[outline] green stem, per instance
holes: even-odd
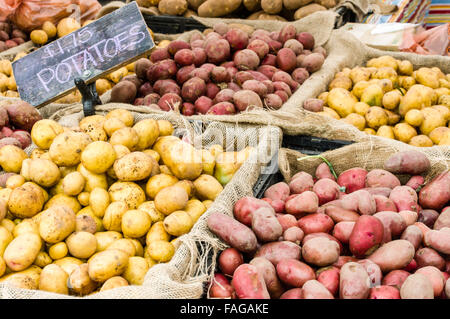
[[[326,163],[336,180],[338,179],[338,177],[331,163],[325,158],[321,155],[309,155],[311,156],[300,157],[302,158],[297,158],[298,161],[305,160],[303,159],[315,158],[319,158]],[[345,187],[340,187],[341,191],[345,192]]]

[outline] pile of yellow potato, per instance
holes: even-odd
[[[104,116],[96,115],[84,118],[77,127],[68,128],[48,119],[36,122],[31,132],[32,139],[37,148],[29,156],[20,148],[10,145],[0,148],[0,164],[3,170],[9,173],[3,181],[5,187],[0,190],[0,282],[7,282],[13,286],[81,296],[121,286],[142,284],[148,269],[156,264],[170,261],[177,247],[177,237],[186,234],[217,197],[252,150],[247,148],[239,152],[223,152],[221,145],[214,145],[207,149],[197,149],[172,134],[174,129],[170,121],[145,119],[135,123],[132,113],[118,108]]]
[[[17,87],[16,83],[12,69],[12,65],[11,61],[5,59],[1,59],[3,60],[0,60],[0,96],[9,97],[19,97],[19,95],[17,91]]]
[[[449,126],[450,112],[450,74],[444,74],[438,67],[428,68],[424,67],[414,70],[411,62],[406,60],[401,61],[389,56],[382,56],[368,61],[365,67],[346,68],[337,74],[329,86],[329,91],[322,93],[317,97],[325,103],[321,114],[342,120],[355,126],[360,130],[370,134],[398,140],[415,146],[426,147],[437,145],[450,145],[450,130]]]

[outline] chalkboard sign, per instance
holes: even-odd
[[[74,78],[80,78],[87,83],[92,83],[97,79],[148,54],[154,44],[145,22],[136,2],[131,3],[61,38],[56,40],[18,60],[13,63],[13,71],[21,99],[35,106],[45,105],[69,93],[75,89]]]

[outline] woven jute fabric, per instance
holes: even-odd
[[[233,206],[235,202],[244,196],[251,196],[253,186],[256,182],[264,165],[269,162],[281,145],[281,129],[272,126],[256,127],[249,125],[238,125],[216,122],[199,124],[188,122],[187,118],[174,113],[146,114],[141,108],[123,104],[109,104],[96,107],[96,114],[105,114],[112,109],[125,108],[132,112],[136,121],[148,118],[169,120],[174,126],[176,135],[188,135],[194,146],[201,145],[204,149],[215,144],[221,144],[224,149],[228,151],[241,150],[249,146],[255,148],[248,160],[244,163],[211,206],[197,222],[189,233],[179,237],[179,245],[174,256],[170,262],[153,266],[146,275],[142,286],[128,286],[97,293],[83,298],[102,298],[124,299],[129,298],[148,299],[190,299],[199,298],[203,295],[208,282],[212,278],[216,265],[215,261],[219,252],[227,246],[210,232],[207,226],[207,218],[213,212],[219,212],[233,216]],[[76,298],[37,290],[27,290],[14,288],[3,283],[0,287],[0,298],[40,299],[45,298]],[[82,107],[78,104],[58,111],[50,117],[65,126],[71,127],[76,126],[83,117]]]

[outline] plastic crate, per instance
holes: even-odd
[[[144,14],[144,19],[149,27],[154,33],[171,34],[176,34],[183,33],[187,31],[196,30],[202,31],[209,28],[196,20],[192,18],[188,18],[175,16],[165,15],[153,16]]]

